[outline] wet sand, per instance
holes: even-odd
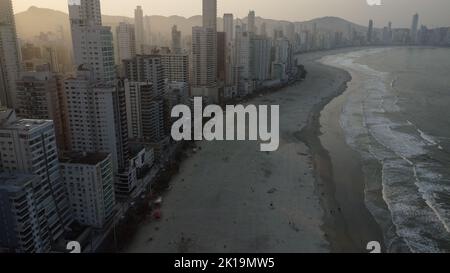
[[[191,156],[182,163],[180,172],[171,182],[172,188],[164,197],[161,221],[144,224],[123,252],[195,252],[320,252],[341,251],[352,252],[363,251],[360,245],[352,238],[348,223],[353,221],[352,213],[342,211],[348,208],[346,201],[336,197],[331,162],[318,137],[320,125],[317,121],[322,108],[335,97],[344,91],[346,82],[350,79],[348,73],[342,70],[322,65],[313,61],[328,53],[319,53],[301,55],[309,75],[304,82],[269,95],[252,100],[252,104],[280,104],[280,146],[278,150],[270,153],[260,152],[258,142],[239,141],[229,142],[198,142],[201,151]],[[362,192],[357,187],[352,194],[362,194],[348,203],[352,206],[361,206],[359,212],[364,211]],[[357,221],[366,221],[364,216]]]

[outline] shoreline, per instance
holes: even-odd
[[[257,152],[257,142],[199,142],[200,151],[182,162],[180,171],[171,181],[172,189],[164,195],[163,220],[140,224],[138,231],[124,249],[125,252],[252,252],[335,252],[343,249],[348,252],[362,251],[349,244],[349,238],[345,233],[345,222],[328,217],[329,211],[337,212],[341,209],[333,202],[334,190],[332,183],[321,183],[317,177],[326,174],[317,172],[317,154],[315,149],[309,149],[304,141],[305,132],[318,132],[319,127],[311,129],[311,124],[325,106],[345,90],[345,84],[349,79],[345,71],[314,62],[320,57],[358,49],[343,49],[327,52],[321,52],[298,56],[306,60],[302,63],[308,72],[306,80],[300,83],[251,100],[255,104],[280,104],[280,150],[274,153],[265,153]]]
[[[315,105],[310,115],[307,126],[302,131],[303,140],[310,150],[314,161],[314,169],[317,175],[316,183],[317,189],[325,215],[322,227],[330,243],[332,252],[367,252],[366,245],[371,241],[378,241],[384,249],[383,233],[365,204],[365,179],[362,169],[360,156],[347,145],[342,129],[339,124],[339,116],[342,103],[341,99],[347,90],[352,78],[351,74],[343,69],[332,67],[334,69],[341,70],[345,75],[345,79],[337,90],[335,95],[327,98],[321,103]],[[332,148],[340,146],[339,150],[347,150],[341,153],[326,148],[323,137],[330,133],[334,139]],[[322,124],[321,119],[324,114],[333,120],[331,125]],[[336,166],[339,161],[345,161],[345,171],[340,171]],[[353,201],[347,201],[345,197],[350,192]],[[366,229],[355,230],[355,225],[360,225]],[[342,177],[349,179],[338,184],[338,180],[343,180]],[[351,175],[342,175],[349,170]],[[349,191],[343,194],[338,192],[345,190]],[[339,159],[333,161],[332,156]],[[317,63],[318,65],[331,66]],[[329,106],[332,110],[326,110]],[[358,236],[354,232],[359,232]]]
[[[307,125],[302,129],[301,134],[302,141],[307,145],[313,158],[315,173],[319,176],[316,179],[316,192],[320,197],[321,205],[325,213],[323,225],[321,227],[325,233],[325,235],[330,244],[331,252],[337,252],[343,249],[348,249],[352,248],[348,243],[350,240],[343,227],[344,223],[342,217],[338,217],[331,215],[341,211],[334,197],[335,185],[333,182],[332,163],[328,151],[324,149],[319,138],[321,134],[320,129],[321,128],[320,119],[321,113],[328,104],[346,91],[348,82],[351,81],[351,75],[345,70],[347,77],[335,94],[325,99],[320,103],[314,106],[309,116]]]

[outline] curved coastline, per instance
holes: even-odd
[[[313,158],[314,168],[316,175],[316,190],[321,202],[324,213],[324,220],[322,228],[330,244],[330,251],[335,252],[367,252],[366,245],[371,241],[379,241],[384,250],[384,241],[382,231],[372,215],[366,207],[365,198],[365,185],[360,156],[347,145],[341,128],[339,124],[339,116],[342,105],[341,97],[346,92],[348,83],[352,81],[352,76],[348,71],[318,62],[324,56],[356,51],[359,49],[350,50],[346,49],[316,56],[310,60],[307,66],[325,66],[336,69],[337,73],[342,73],[344,77],[333,95],[325,98],[319,103],[314,106],[309,116],[307,125],[302,130],[302,139],[309,148]],[[324,143],[326,135],[331,133],[333,142],[327,147]],[[325,125],[320,122],[323,115],[333,119],[330,123]],[[346,169],[342,173],[340,169]],[[338,164],[344,162],[346,164]]]
[[[303,252],[368,252],[365,248],[366,242],[356,242],[347,228],[352,219],[346,218],[345,208],[338,203],[335,194],[337,189],[333,182],[331,169],[333,164],[320,142],[320,130],[319,117],[323,108],[345,91],[346,83],[351,80],[347,71],[316,62],[323,56],[358,50],[351,48],[298,55],[308,72],[307,79],[303,82],[251,100],[255,104],[280,104],[280,148],[278,152],[264,154],[258,151],[254,142],[199,142],[200,152],[193,154],[181,164],[180,172],[171,181],[171,190],[164,195],[163,220],[141,224],[138,231],[124,248],[125,252]],[[357,193],[359,201],[364,195],[363,191]],[[379,239],[379,233],[366,237]],[[364,204],[358,208],[366,211]]]

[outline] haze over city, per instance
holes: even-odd
[[[450,0],[419,1],[415,0],[240,0],[115,0],[0,0],[0,253],[235,253],[382,253],[450,253],[450,128],[448,107],[450,100]],[[238,260],[240,268],[271,268],[284,261],[256,256]],[[207,269],[209,259],[191,261],[173,257],[173,268]],[[224,263],[237,268],[238,258],[233,258]],[[213,261],[208,266],[220,268],[220,262]],[[153,269],[154,261],[146,261]]]
[[[369,7],[366,0],[283,0],[276,1],[271,0],[223,0],[218,2],[218,15],[231,12],[237,17],[247,17],[248,10],[257,8],[258,16],[265,18],[294,21],[303,21],[325,16],[337,16],[366,26],[367,18],[373,18],[376,26],[384,25],[391,20],[395,26],[410,27],[411,15],[417,12],[423,16],[423,23],[429,26],[445,26],[450,25],[450,18],[447,13],[450,8],[450,1],[446,0],[382,0],[382,5]],[[187,0],[154,0],[150,1],[140,0],[120,1],[116,0],[103,0],[102,5],[103,14],[133,16],[134,6],[142,5],[145,14],[169,16],[176,15],[187,17],[201,14],[201,1]],[[54,9],[67,12],[67,0],[21,0],[14,1],[15,13],[25,11],[31,6]]]

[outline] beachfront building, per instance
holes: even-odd
[[[417,42],[418,27],[419,19],[419,14],[416,13],[413,17],[412,22],[411,28],[410,31],[410,41],[412,44],[416,44]]]
[[[252,78],[258,82],[262,82],[270,79],[271,56],[272,48],[272,40],[264,36],[254,36],[252,40],[252,55],[251,59],[253,60],[251,64],[252,64],[252,74],[253,72]]]
[[[154,91],[153,84],[149,82],[132,82],[125,79],[125,92],[127,109],[128,131],[130,138],[142,140],[153,143],[156,143],[160,141],[165,137],[164,128],[164,103],[162,98],[156,97]]]
[[[65,85],[67,99],[68,121],[70,137],[70,147],[72,151],[87,152],[101,152],[111,154],[115,171],[119,169],[118,163],[121,157],[118,153],[116,133],[114,99],[116,88],[114,87],[98,85],[92,85],[89,81],[80,79],[68,79]]]
[[[44,185],[38,175],[0,172],[0,249],[4,249],[8,252],[23,253],[45,253],[50,251],[53,240],[50,231],[52,230],[51,223],[53,222],[46,220],[49,215],[47,212],[49,197],[45,198],[45,194],[49,194],[49,188]]]
[[[75,221],[82,225],[100,228],[104,227],[107,222],[112,219],[115,205],[114,182],[114,175],[111,155],[102,153],[70,153],[61,156],[61,173],[69,198],[71,207]]]
[[[253,73],[252,69],[254,68],[252,56],[253,52],[253,33],[243,30],[242,26],[237,26],[235,34],[235,53],[236,75],[235,80],[238,87],[238,92],[240,96],[245,96],[252,93],[254,90]]]
[[[54,126],[53,122],[49,120],[41,120],[21,119],[17,118],[13,110],[0,110],[0,172],[12,174],[21,173],[39,176],[35,186],[39,192],[34,193],[39,198],[43,200],[44,205],[40,207],[39,214],[45,215],[47,231],[50,241],[55,242],[61,237],[64,232],[66,227],[72,222],[72,216],[69,209],[69,205],[65,189],[60,175],[60,171]],[[26,222],[27,218],[22,220]]]

